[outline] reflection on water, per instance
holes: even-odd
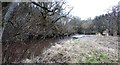
[[[3,62],[18,62],[22,60],[23,59],[29,58],[28,59],[33,57],[36,56],[40,55],[44,49],[46,49],[50,47],[51,45],[51,43],[53,43],[57,41],[56,39],[45,39],[47,40],[43,40],[35,41],[36,40],[26,43],[28,44],[22,43],[15,43],[7,45],[3,45],[2,49],[3,51],[3,60],[2,58]]]

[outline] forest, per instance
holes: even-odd
[[[119,4],[110,8],[108,12],[95,17],[94,19],[90,18],[83,20],[80,17],[71,15],[71,11],[75,8],[69,5],[69,7],[66,1],[60,2],[38,2],[32,1],[30,2],[0,2],[0,28],[2,48],[2,63],[96,63],[94,62],[100,63],[104,63],[119,62],[120,56],[119,58],[117,50],[119,50],[120,24],[120,6]]]

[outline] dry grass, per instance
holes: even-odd
[[[61,42],[58,42],[62,44],[57,44],[57,42],[54,46],[50,46],[52,47],[48,49],[43,52],[42,56],[39,56],[35,58],[23,60],[22,62],[25,63],[35,62],[40,63],[53,63],[57,62],[62,63],[82,63],[80,62],[85,63],[89,62],[96,63],[108,63],[117,62],[118,60],[118,41],[117,43],[118,38],[117,37],[109,36],[94,36],[92,37],[85,37],[78,39],[71,39],[60,41]]]

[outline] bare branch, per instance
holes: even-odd
[[[32,1],[31,3],[32,3],[40,7],[45,10],[47,10],[49,12],[54,12],[52,11],[47,9],[49,8],[44,7],[37,3]]]
[[[66,15],[70,15],[68,14],[72,11],[73,7],[72,7],[69,12],[65,15],[58,18],[54,21],[51,23],[54,23],[61,19],[62,18],[68,16]]]

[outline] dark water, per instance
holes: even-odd
[[[45,49],[49,48],[51,45],[51,43],[56,43],[54,42],[58,41],[58,39],[48,39],[44,40],[35,40],[31,42],[27,42],[27,44],[25,43],[15,43],[7,45],[2,45],[2,50],[3,54],[2,58],[3,56],[2,61],[5,62],[18,62],[24,59],[28,58],[29,59],[36,56],[40,55],[43,51]]]

